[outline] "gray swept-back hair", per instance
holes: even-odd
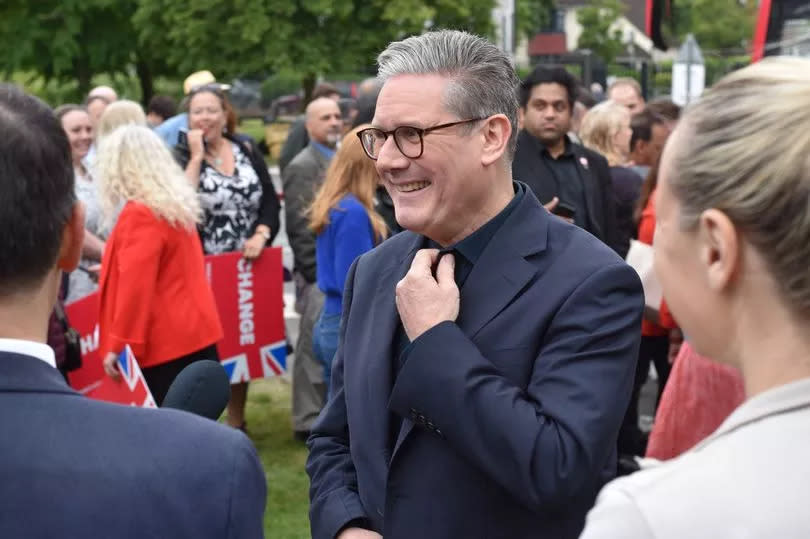
[[[810,62],[806,59],[776,57],[766,59],[726,76],[709,90],[682,117],[677,144],[673,147],[667,170],[672,191],[681,203],[681,225],[690,230],[696,226],[703,211],[713,208],[723,211],[763,256],[785,300],[795,312],[810,320],[810,122]]]
[[[450,81],[444,96],[444,107],[460,119],[485,118],[495,114],[504,114],[511,122],[511,133],[506,155],[510,163],[514,155],[517,139],[517,118],[518,104],[516,91],[519,81],[509,57],[492,43],[481,37],[465,32],[453,30],[439,30],[391,43],[378,57],[378,78],[383,82],[392,77],[407,74],[436,74],[449,77]]]

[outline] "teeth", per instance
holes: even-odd
[[[399,192],[410,192],[420,190],[430,185],[430,182],[424,181],[416,182],[398,185],[396,188]]]

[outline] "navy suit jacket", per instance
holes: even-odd
[[[0,351],[0,501],[0,538],[104,537],[129,538],[263,538],[262,518],[265,506],[266,484],[260,461],[251,443],[241,432],[181,411],[140,409],[87,399],[68,387],[58,371],[37,358]]]
[[[387,538],[577,538],[600,487],[616,474],[616,437],[629,400],[636,364],[644,297],[638,275],[596,237],[547,213],[529,192],[492,239],[462,287],[458,321],[439,324],[415,340],[395,380],[391,368],[397,357],[395,338],[399,320],[395,302],[395,285],[405,274],[425,238],[409,232],[400,233],[356,261],[348,277],[344,297],[339,348],[333,364],[332,396],[312,430],[307,468],[311,478],[311,525],[314,539],[330,539],[351,520],[358,519]],[[390,413],[403,418],[395,446],[390,447]]]

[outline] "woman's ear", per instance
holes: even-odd
[[[508,118],[502,114],[497,114],[487,119],[485,124],[482,129],[482,133],[484,141],[482,149],[481,162],[485,167],[499,160],[506,150],[511,134],[511,124]]]
[[[739,232],[727,215],[721,211],[714,209],[710,209],[703,212],[700,217],[698,239],[700,243],[700,260],[705,268],[708,286],[717,291],[727,288],[739,270],[740,258],[740,243]]]
[[[69,218],[62,231],[62,240],[56,267],[66,272],[74,271],[80,262],[84,237],[85,210],[83,204],[77,200],[74,204]]]

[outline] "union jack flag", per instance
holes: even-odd
[[[259,348],[259,354],[249,354],[243,353],[220,361],[232,384],[248,381],[254,379],[281,376],[286,372],[286,341],[282,340]]]
[[[140,368],[129,346],[126,346],[124,350],[119,354],[118,361],[119,370],[122,376],[122,380],[114,380],[105,376],[97,387],[88,392],[87,396],[98,399],[127,405],[151,408],[157,407]]]

